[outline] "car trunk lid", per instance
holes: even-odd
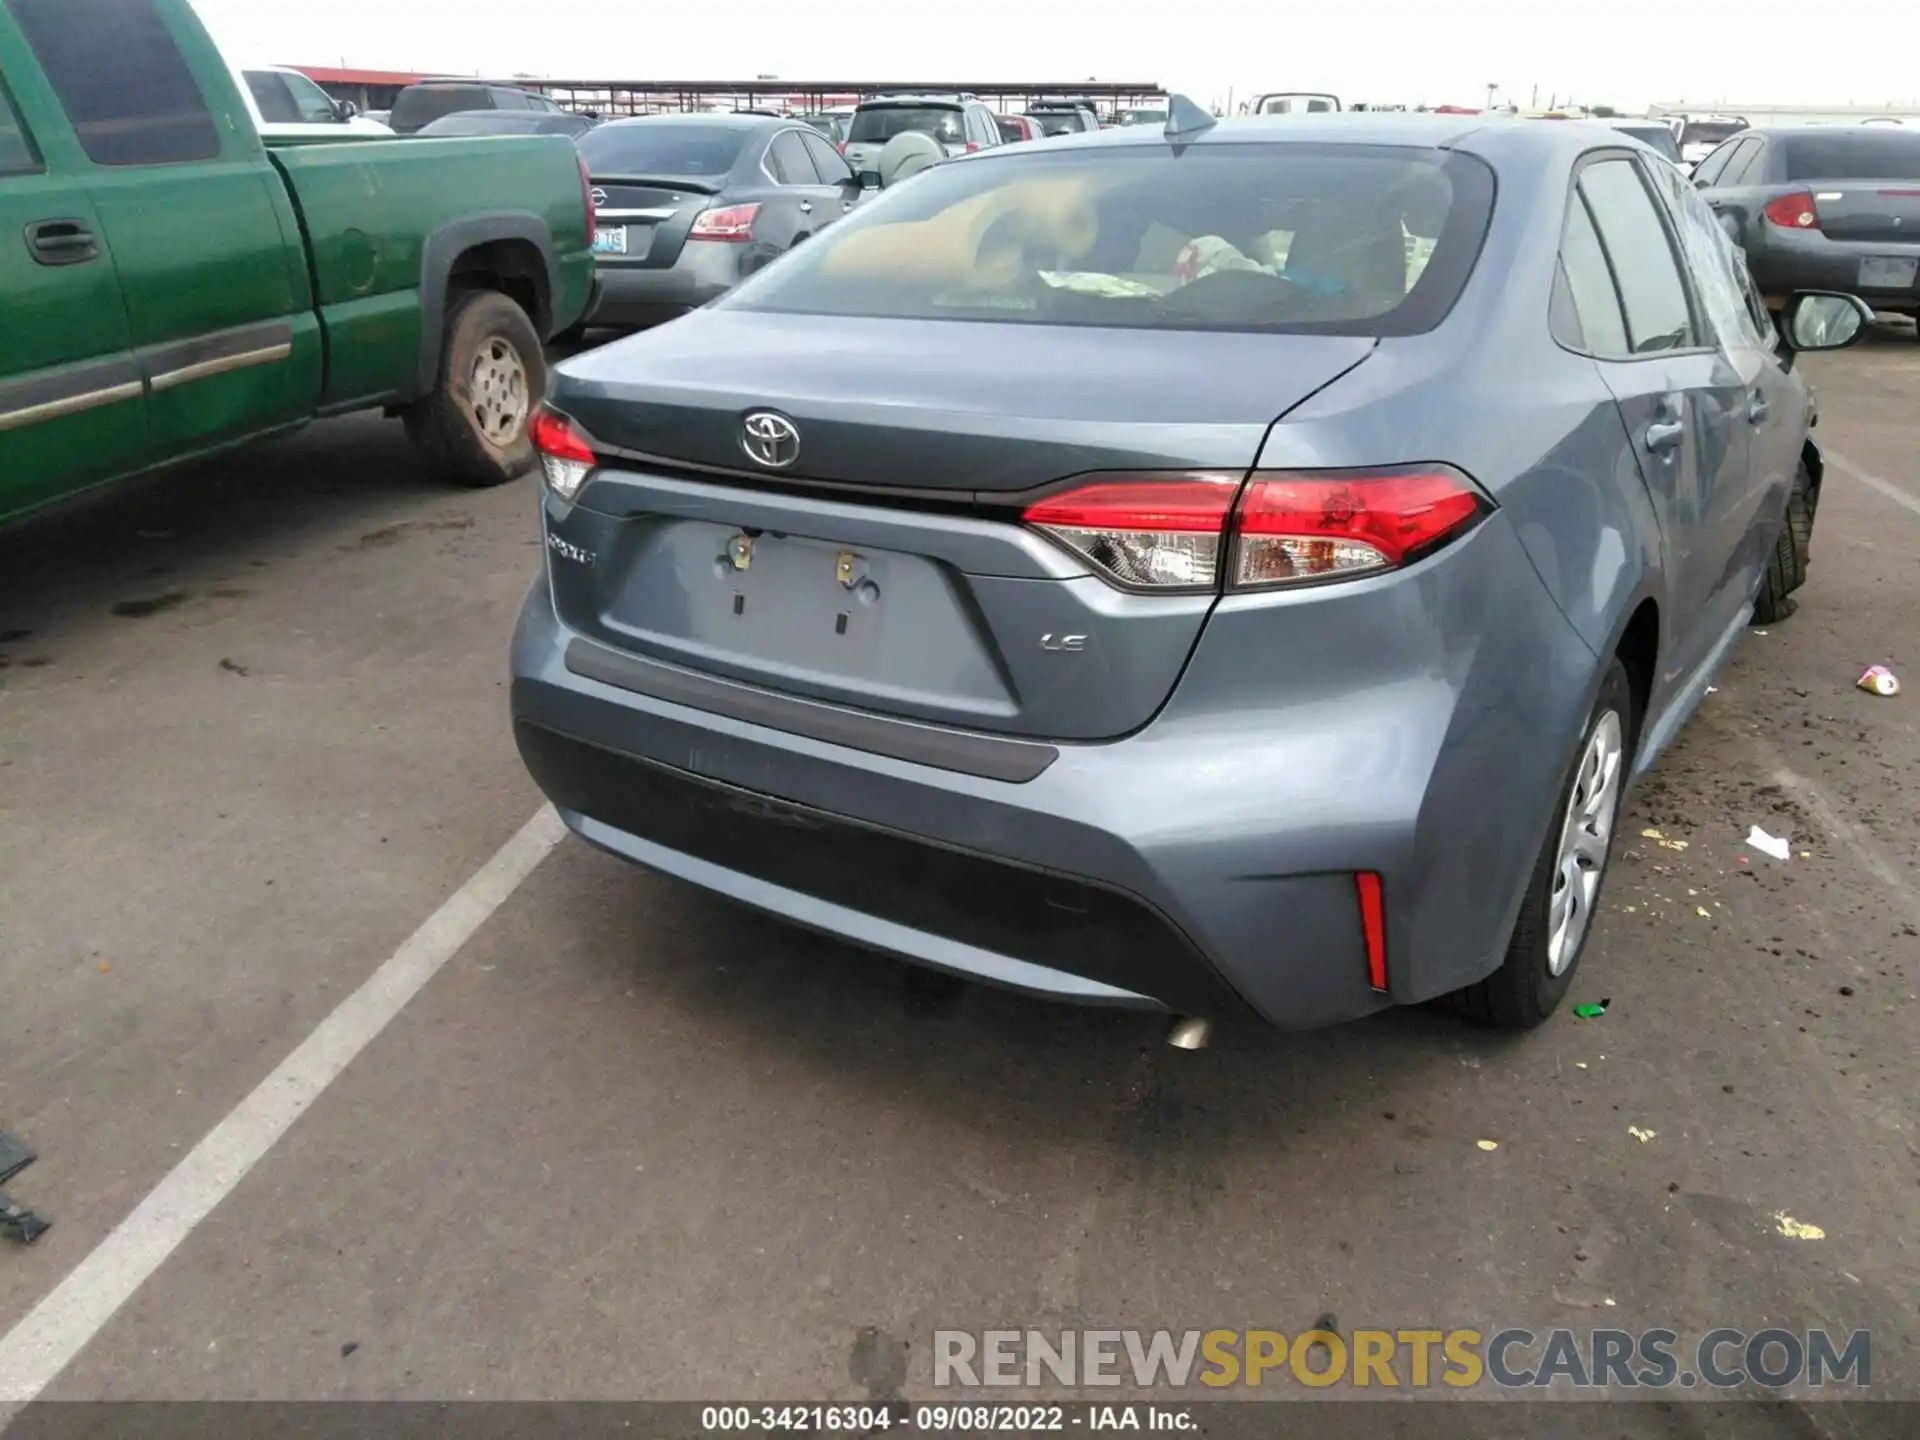
[[[555,601],[565,622],[600,644],[697,672],[889,717],[1034,738],[1097,741],[1144,725],[1170,695],[1214,600],[1213,593],[1143,594],[1122,591],[1018,519],[1035,487],[1088,471],[1221,471],[1238,478],[1252,464],[1274,419],[1366,358],[1369,338],[1156,333],[1142,344],[1117,331],[777,316],[711,310],[570,362],[558,372],[554,401],[599,447],[603,464],[569,513],[550,516]],[[795,463],[776,472],[756,466],[743,445],[744,418],[764,410],[791,422],[800,439]]]
[[[1920,252],[1920,180],[1864,180],[1837,182],[1808,182],[1814,196],[1821,230],[1829,239],[1906,247],[1907,254]]]
[[[595,251],[597,263],[666,269],[676,263],[696,217],[714,204],[721,187],[713,181],[665,176],[592,176],[597,212]]]

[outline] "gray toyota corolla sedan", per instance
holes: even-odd
[[[538,424],[547,558],[513,642],[513,720],[525,763],[576,832],[604,850],[873,950],[1041,995],[1302,1028],[1446,995],[1489,1024],[1538,1024],[1567,992],[1602,891],[1625,787],[1670,744],[1751,618],[1784,619],[1803,575],[1823,470],[1791,351],[1848,344],[1864,323],[1857,300],[1798,295],[1776,340],[1723,233],[1675,169],[1607,128],[1397,116],[1214,123],[1177,103],[1169,132],[1138,127],[953,160],[884,195],[687,320],[566,362]]]

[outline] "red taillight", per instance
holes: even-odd
[[[847,142],[843,141],[838,143],[837,148],[840,154],[844,156],[847,150]]]
[[[1216,589],[1223,578],[1231,591],[1361,577],[1409,564],[1466,530],[1489,508],[1485,498],[1464,475],[1445,466],[1423,466],[1372,472],[1257,472],[1243,489],[1237,476],[1206,473],[1139,476],[1101,475],[1028,508],[1023,518],[1124,587],[1159,591]]]
[[[703,211],[696,219],[689,235],[689,239],[740,243],[752,240],[752,227],[760,205],[753,203]]]
[[[1377,474],[1321,475],[1306,473],[1253,478],[1239,507],[1234,585],[1245,588],[1349,577],[1402,566],[1473,522],[1483,510],[1483,497],[1463,476],[1443,466]]]
[[[1385,924],[1382,880],[1378,872],[1356,872],[1355,879],[1367,959],[1369,983],[1374,990],[1384,992],[1388,990],[1385,948]]]
[[[1795,229],[1815,229],[1820,225],[1813,195],[1808,192],[1795,192],[1775,198],[1763,207],[1764,217],[1776,226]]]
[[[965,151],[968,153],[976,153],[980,148],[979,143],[970,141],[965,143]]]
[[[1029,507],[1023,518],[1125,586],[1158,589],[1211,589],[1216,586],[1226,527],[1240,483],[1235,476],[1193,474],[1150,477],[1096,479]]]
[[[581,182],[583,204],[585,209],[588,239],[591,244],[597,228],[597,206],[593,196],[594,189],[590,173],[584,159],[580,159],[578,165]]]
[[[550,489],[563,500],[572,500],[596,466],[596,458],[589,442],[572,420],[544,405],[534,413],[529,429],[530,437],[540,457],[544,474]]]

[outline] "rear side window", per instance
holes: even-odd
[[[769,169],[780,184],[817,186],[819,177],[798,131],[784,131],[775,137],[769,149],[767,163]]]
[[[1688,347],[1695,342],[1687,293],[1666,227],[1634,164],[1624,158],[1593,163],[1580,172],[1579,189],[1586,199],[1622,299],[1632,354],[1641,355]]]
[[[958,107],[890,105],[859,108],[854,116],[849,132],[849,143],[883,143],[902,133],[915,132],[926,134],[943,144],[958,145],[964,143],[963,116]]]
[[[279,77],[292,97],[295,110],[304,123],[338,123],[340,118],[332,100],[319,86],[305,76],[282,74]]]
[[[90,160],[105,166],[133,166],[204,161],[218,157],[220,145],[218,130],[192,73],[150,0],[7,0]]]
[[[1729,188],[1756,183],[1755,169],[1764,148],[1760,139],[1751,137],[1740,142],[1728,162],[1717,183],[1721,186]]]
[[[782,312],[1132,328],[1389,335],[1420,333],[1438,324],[1452,306],[1476,260],[1493,204],[1493,172],[1471,156],[1421,148],[1299,143],[1195,147],[1176,158],[1164,145],[1085,150],[1014,146],[968,164],[933,168],[873,200],[719,303]]]
[[[291,94],[278,73],[250,71],[245,74],[245,80],[259,110],[262,121],[271,124],[285,124],[296,123],[301,119]]]
[[[3,78],[0,78],[0,175],[37,171],[40,167],[39,156],[25,130]]]
[[[1878,128],[1813,136],[1794,136],[1785,141],[1786,178],[1790,181],[1882,179],[1920,182],[1920,133],[1909,133],[1893,127]]]
[[[1606,359],[1631,355],[1625,323],[1608,260],[1584,200],[1577,192],[1570,201],[1560,255],[1561,271],[1557,281],[1553,320],[1555,338],[1565,345]]]
[[[853,179],[851,170],[844,158],[823,138],[815,133],[805,133],[801,138],[823,182],[829,184],[851,184]]]
[[[1713,152],[1699,163],[1694,173],[1695,183],[1703,188],[1716,185],[1739,146],[1727,145]]]

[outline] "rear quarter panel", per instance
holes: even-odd
[[[592,287],[593,266],[575,148],[564,136],[368,140],[274,148],[271,156],[290,186],[309,245],[316,301],[330,344],[328,407],[413,398],[431,380],[432,368],[422,357],[436,350],[447,276],[464,249],[507,238],[526,240],[540,247],[548,273],[549,333],[568,327],[584,314]]]
[[[1403,999],[1424,998],[1476,979],[1498,962],[1609,656],[1641,599],[1654,597],[1667,617],[1665,547],[1625,426],[1594,362],[1557,346],[1549,331],[1549,310],[1568,184],[1566,167],[1511,153],[1492,127],[1464,147],[1485,154],[1500,176],[1494,219],[1474,274],[1450,316],[1428,335],[1383,341],[1374,357],[1275,424],[1261,455],[1261,467],[1356,467],[1445,461],[1473,475],[1500,507],[1477,549],[1509,536],[1500,578],[1453,597],[1448,613],[1429,616],[1456,638],[1434,649],[1433,678],[1451,694],[1442,736],[1430,736],[1416,793],[1425,796],[1407,854],[1393,867],[1402,945],[1419,958]]]

